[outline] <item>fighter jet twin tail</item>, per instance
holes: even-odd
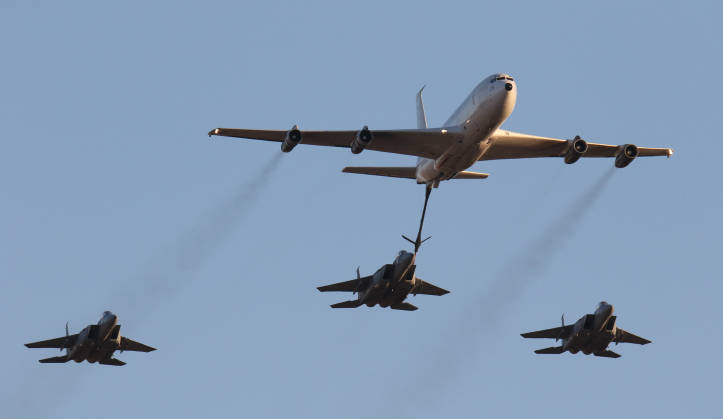
[[[428,128],[421,89],[416,96],[417,129],[371,130],[366,125],[360,131],[302,131],[296,124],[289,131],[255,129],[217,128],[210,131],[208,135],[280,142],[282,152],[290,152],[299,144],[348,148],[355,155],[366,149],[418,157],[416,166],[404,167],[345,167],[342,172],[412,179],[427,186],[423,212],[416,241],[405,238],[414,244],[414,253],[401,250],[393,263],[384,265],[372,275],[361,277],[357,267],[357,279],[319,287],[319,292],[337,291],[357,293],[357,299],[333,304],[332,308],[354,308],[362,305],[388,307],[398,310],[416,311],[416,306],[404,301],[409,294],[445,295],[448,291],[421,280],[416,275],[416,256],[422,242],[421,231],[431,189],[438,187],[441,181],[453,179],[486,179],[489,174],[467,171],[475,162],[484,160],[547,157],[560,157],[568,164],[576,163],[581,157],[613,157],[615,167],[622,168],[628,166],[636,157],[651,156],[672,156],[673,149],[640,147],[632,144],[612,145],[588,142],[577,136],[569,140],[517,133],[499,128],[516,107],[517,87],[514,79],[506,74],[494,74],[481,81],[440,128]],[[581,352],[606,357],[620,356],[605,349],[610,342],[628,342],[644,344],[648,341],[616,328],[611,305],[602,302],[595,314],[585,316],[573,325],[542,331],[523,334],[524,337],[548,337],[563,340],[563,346],[535,351],[539,353]]]
[[[421,243],[421,232],[431,189],[438,187],[441,181],[453,179],[485,179],[489,174],[467,171],[476,161],[544,157],[560,157],[569,165],[584,157],[611,157],[618,168],[626,167],[638,156],[672,156],[673,149],[638,147],[632,144],[611,145],[588,142],[577,136],[569,140],[517,133],[499,128],[513,111],[517,96],[517,87],[513,78],[506,74],[496,74],[486,78],[476,86],[441,128],[428,128],[421,89],[416,96],[417,129],[371,130],[365,125],[360,131],[302,131],[296,125],[288,131],[251,129],[215,128],[208,135],[281,142],[281,151],[290,152],[297,144],[303,144],[349,148],[354,155],[366,149],[419,157],[415,167],[345,167],[342,172],[412,179],[427,186],[419,231],[415,241],[405,238],[414,244],[414,253],[401,250],[393,263],[384,265],[372,275],[361,277],[357,268],[357,279],[320,287],[320,291],[341,291],[356,294],[358,299],[332,304],[333,308],[351,308],[365,305],[412,311],[418,308],[404,301],[409,294],[445,295],[447,291],[422,280],[416,276],[416,257]],[[80,362],[84,360],[109,365],[125,365],[111,356],[117,350],[150,352],[153,348],[120,336],[116,316],[106,311],[98,324],[86,327],[79,334],[67,335],[59,338],[27,344],[31,348],[53,348],[66,349],[66,355],[39,360],[44,363]],[[606,357],[616,357],[620,355],[606,349],[610,342],[650,343],[616,327],[611,305],[602,302],[595,314],[586,315],[573,325],[523,334],[527,338],[547,338],[562,339],[562,345],[535,351],[541,353],[581,352]]]
[[[117,322],[117,316],[106,310],[97,324],[85,327],[80,333],[68,335],[68,327],[66,323],[66,336],[27,344],[27,348],[57,348],[66,351],[65,355],[42,359],[39,363],[65,363],[72,360],[79,363],[85,360],[91,363],[120,366],[126,363],[113,357],[115,350],[126,351],[151,352],[154,348],[121,336],[120,331],[120,326]]]

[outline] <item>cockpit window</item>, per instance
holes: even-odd
[[[506,77],[506,80],[513,81],[515,80],[511,77]]]
[[[495,79],[497,80],[504,80],[505,78],[504,76],[500,76]]]

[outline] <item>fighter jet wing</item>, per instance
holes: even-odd
[[[569,146],[568,140],[530,135],[503,130],[497,130],[491,138],[492,144],[488,150],[479,160],[511,159],[545,157],[563,157],[567,151]],[[587,142],[588,148],[582,157],[615,157],[620,150],[620,146]],[[673,153],[672,148],[656,148],[638,147],[638,157],[651,156],[665,156],[670,157]]]
[[[417,277],[416,277],[415,281],[415,285],[410,293],[414,295],[419,294],[442,296],[450,292],[446,290],[426,282]]]
[[[366,149],[384,152],[430,158],[437,158],[463,135],[453,128],[428,128],[426,129],[385,130],[371,130],[373,138]],[[358,131],[351,130],[337,131],[307,131],[301,130],[302,137],[301,144],[339,147],[348,148],[354,140]],[[283,142],[288,131],[280,130],[238,129],[232,128],[216,128],[208,133],[209,137],[213,135],[248,139]]]
[[[63,337],[30,343],[25,344],[26,347],[31,348],[69,348],[73,347],[78,337],[78,334],[74,334]]]
[[[651,341],[635,335],[624,330],[620,328],[616,328],[616,332],[615,341],[617,343],[631,343],[643,345],[651,343]]]
[[[354,292],[366,288],[372,276],[366,276],[358,279],[337,283],[325,286],[317,287],[318,290],[322,292],[333,291]]]
[[[156,350],[156,349],[138,342],[132,340],[125,337],[121,337],[121,340],[119,349],[122,351],[129,351],[150,352]]]
[[[572,331],[574,325],[568,325],[554,328],[531,332],[521,334],[522,337],[527,338],[545,338],[560,339],[564,339],[568,337]]]

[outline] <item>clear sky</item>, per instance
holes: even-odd
[[[164,417],[333,418],[607,417],[711,418],[723,416],[719,398],[723,388],[721,270],[723,66],[720,2],[429,2],[114,2],[55,2],[4,0],[0,3],[0,121],[3,150],[0,154],[0,316],[2,320],[0,418],[93,418]],[[415,127],[414,94],[423,84],[430,125],[440,125],[480,80],[496,71],[514,75],[519,89],[516,109],[503,128],[528,133],[617,144],[674,147],[674,157],[639,159],[623,170],[611,170],[613,161],[592,159],[565,166],[561,159],[483,162],[472,169],[491,173],[487,180],[445,182],[431,197],[425,232],[434,237],[420,249],[417,274],[452,292],[442,297],[411,297],[419,311],[400,312],[382,309],[333,310],[328,306],[349,296],[319,293],[314,287],[353,278],[357,265],[367,275],[410,246],[398,235],[415,233],[424,189],[410,181],[342,174],[345,165],[411,165],[412,157],[300,146],[279,158],[279,144],[205,137],[215,127],[338,129]],[[620,327],[654,341],[649,346],[619,345],[620,360],[579,355],[541,356],[532,352],[555,342],[523,340],[518,333],[557,326],[562,312],[571,323],[604,299],[615,305]],[[104,309],[118,313],[123,334],[159,349],[155,352],[116,355],[129,364],[121,368],[87,364],[41,365],[36,360],[59,354],[55,350],[27,350],[22,343],[61,336],[67,320],[73,333],[96,321]]]

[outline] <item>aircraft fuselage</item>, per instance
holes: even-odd
[[[361,303],[371,307],[378,304],[382,307],[386,307],[398,304],[404,301],[414,286],[415,277],[414,273],[416,268],[415,261],[415,254],[402,250],[392,264],[386,264],[376,271],[372,278],[370,285],[365,290],[359,290],[359,300]]]
[[[439,181],[452,178],[459,172],[468,168],[480,159],[491,145],[491,136],[511,114],[516,102],[516,85],[512,77],[502,74],[496,74],[485,79],[478,84],[447,121],[444,126],[450,129],[460,130],[464,136],[436,159],[419,158],[417,165],[417,182],[438,185]]]
[[[105,312],[97,324],[86,327],[79,333],[78,338],[74,346],[70,348],[67,355],[68,359],[79,363],[86,360],[92,364],[101,360],[111,358],[114,351],[120,347],[120,335],[117,330],[114,331],[117,321],[117,316],[110,312]]]
[[[601,302],[594,314],[588,314],[579,319],[575,324],[572,333],[568,339],[563,340],[563,349],[574,354],[581,351],[586,355],[602,353],[615,338],[615,316],[613,316],[614,306],[605,302]]]

